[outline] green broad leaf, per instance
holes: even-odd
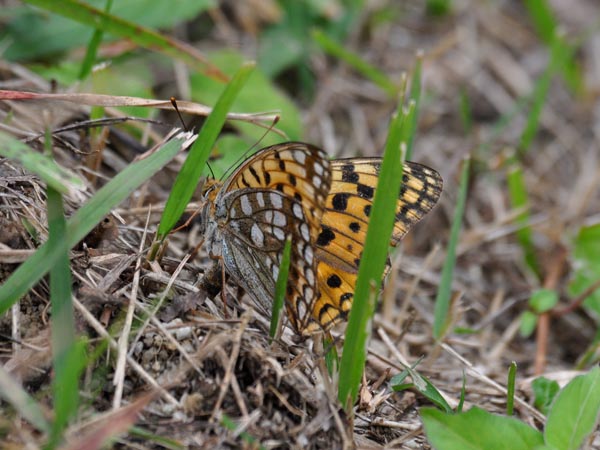
[[[85,184],[79,176],[67,169],[58,165],[53,159],[35,150],[8,134],[0,131],[0,155],[6,157],[20,165],[28,171],[38,176],[51,187],[62,194],[66,194],[85,189]]]
[[[269,78],[273,78],[289,67],[301,63],[305,57],[306,51],[306,38],[300,39],[295,35],[290,33],[289,27],[284,24],[280,24],[266,30],[261,34],[258,61],[261,68]]]
[[[26,6],[20,6],[7,11],[5,15],[10,13],[10,20],[6,21],[0,34],[0,40],[10,39],[10,44],[2,56],[10,60],[24,60],[37,59],[87,45],[94,31],[93,27],[85,23],[75,21],[57,14],[51,14]],[[110,16],[126,20],[137,25],[155,29],[170,28],[183,21],[189,20],[204,11],[215,6],[215,0],[174,0],[167,2],[158,2],[154,0],[128,0],[126,1],[115,1],[112,7]],[[84,3],[60,0],[37,0],[27,2],[43,9],[47,8],[51,10],[56,7],[70,8],[73,4],[75,9],[94,7],[102,11],[105,7],[106,0],[89,0]],[[114,40],[118,35],[113,34],[105,37]]]
[[[520,324],[519,331],[521,336],[526,337],[531,336],[535,329],[537,325],[538,319],[538,315],[530,311],[524,311],[521,315],[520,320]]]
[[[558,302],[559,297],[557,292],[555,290],[547,289],[538,289],[532,293],[532,295],[529,300],[529,304],[533,311],[539,314],[546,312],[552,309]]]
[[[575,272],[570,282],[568,291],[570,296],[575,297],[581,294],[600,279],[600,224],[596,224],[588,227],[582,227],[573,242],[573,267],[575,267]],[[590,294],[585,300],[584,305],[600,315],[600,287]]]
[[[550,411],[544,432],[546,444],[562,450],[575,450],[581,447],[585,439],[596,427],[598,423],[600,408],[600,369],[596,367],[587,374],[576,377],[560,391],[555,400]]]
[[[586,227],[582,227],[576,237],[573,243],[574,244],[573,253],[576,260],[582,263],[592,266],[597,269],[600,269],[600,223]]]
[[[456,414],[448,414],[434,408],[421,408],[421,415],[428,440],[436,450],[532,450],[544,444],[542,433],[514,418],[491,414],[481,409],[475,407],[464,413]]]
[[[539,377],[532,381],[532,387],[534,394],[534,406],[545,415],[547,415],[551,405],[556,395],[560,390],[560,386],[556,381],[548,379],[544,377]]]
[[[274,133],[270,133],[261,140],[260,148],[286,140],[301,140],[303,135],[301,114],[291,100],[281,91],[257,68],[250,77],[245,88],[234,101],[232,110],[248,113],[259,112],[275,112],[281,115],[276,127],[287,135],[285,139]],[[223,83],[219,82],[200,73],[193,73],[190,78],[192,93],[192,100],[209,105],[214,104],[225,87]],[[227,74],[231,76],[242,65],[244,60],[243,56],[236,52],[228,50],[210,53],[208,56],[211,61]],[[253,124],[239,121],[233,121],[229,123],[254,142],[262,138],[266,130]],[[256,106],[260,104],[260,111]]]

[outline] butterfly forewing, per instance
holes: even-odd
[[[345,319],[351,307],[360,260],[362,256],[368,223],[381,163],[380,158],[357,158],[332,161],[332,186],[326,201],[326,210],[323,216],[321,232],[316,240],[320,295],[314,306],[315,319],[325,330]],[[442,180],[438,173],[432,169],[415,163],[405,162],[403,168],[403,180],[396,207],[396,218],[390,244],[395,246],[411,227],[433,208],[438,199],[442,189]],[[387,263],[386,272],[390,270]]]

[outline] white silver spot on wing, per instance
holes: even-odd
[[[273,279],[276,280],[277,280],[279,273],[279,267],[277,265],[273,265],[272,270]]]
[[[308,242],[310,239],[310,234],[308,226],[304,221],[300,226],[300,232],[302,236],[303,239]]]
[[[285,227],[287,223],[286,217],[285,214],[279,211],[274,211],[272,216],[272,220],[271,223],[272,223],[276,226],[281,227]]]
[[[302,151],[298,150],[293,152],[293,157],[298,163],[303,164],[305,163],[306,157],[306,153]]]
[[[280,194],[275,192],[270,192],[269,196],[271,203],[275,209],[282,209],[283,205],[283,201],[281,196]]]
[[[305,303],[301,301],[298,301],[296,304],[297,313],[299,318],[303,318],[306,316],[306,312],[307,312]]]
[[[240,200],[241,208],[243,213],[248,216],[252,214],[253,210],[251,205],[250,200],[248,195],[241,195]]]
[[[317,175],[322,176],[324,172],[324,168],[323,167],[319,162],[315,162],[313,166],[314,170]]]
[[[251,228],[251,236],[253,243],[257,245],[258,246],[264,246],[264,234],[260,228],[256,223],[254,223]]]
[[[292,211],[295,217],[299,219],[303,219],[304,217],[303,211],[301,205],[297,202],[293,204]]]
[[[256,193],[256,200],[259,207],[264,208],[265,206],[265,202],[263,192],[260,192],[260,191]]]
[[[305,271],[305,277],[309,285],[313,286],[315,282],[314,273],[312,269],[313,268],[308,267]]]
[[[308,245],[307,245],[304,249],[303,255],[306,262],[307,263],[310,265],[312,265],[314,257],[312,246]]]
[[[273,228],[273,235],[280,241],[281,241],[285,240],[286,236],[284,231],[280,228]]]
[[[306,301],[311,301],[314,295],[314,291],[313,288],[309,286],[305,286],[304,289],[304,297]]]

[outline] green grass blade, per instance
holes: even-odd
[[[63,432],[68,424],[70,419],[74,417],[78,410],[79,402],[79,387],[81,375],[87,364],[86,351],[86,342],[82,340],[78,342],[74,342],[70,349],[62,354],[53,357],[53,361],[55,368],[55,379],[53,380],[54,402],[54,420],[49,441],[46,448],[52,448],[59,443],[63,436]]]
[[[561,67],[565,60],[566,49],[562,39],[558,36],[556,36],[551,47],[550,60],[546,69],[542,76],[538,79],[534,88],[531,106],[525,127],[521,137],[518,149],[521,154],[528,151],[539,127],[539,122],[551,83],[552,79],[559,68]]]
[[[356,54],[347,50],[320,30],[315,30],[313,33],[313,38],[318,45],[327,53],[345,62],[382,89],[389,96],[393,98],[397,96],[400,88],[390,80],[388,76]]]
[[[466,202],[470,163],[470,158],[467,157],[463,162],[459,191],[452,224],[446,257],[442,271],[441,279],[435,302],[434,315],[433,335],[436,340],[439,340],[445,332],[448,321],[447,321],[452,291],[451,287],[454,269],[456,262],[456,248],[461,227]]]
[[[557,34],[560,27],[559,23],[550,5],[547,0],[526,0],[524,3],[526,7],[538,34],[543,41],[552,48],[558,45],[565,58],[555,69],[562,72],[563,79],[572,91],[576,93],[581,93],[585,85],[580,67],[575,58],[575,54],[576,48],[566,41],[564,37]]]
[[[394,116],[389,128],[389,132],[374,199],[356,286],[353,303],[346,332],[340,367],[339,389],[338,396],[341,403],[347,407],[355,401],[366,359],[367,342],[370,334],[370,324],[374,311],[378,288],[386,264],[387,254],[395,216],[395,207],[402,178],[402,163],[401,140],[406,125],[405,116],[402,111],[402,103],[400,103],[398,111]]]
[[[0,366],[0,396],[16,410],[22,417],[39,430],[46,433],[50,432],[51,428],[49,423],[46,419],[43,410],[36,400],[25,391],[18,382],[14,380],[1,364]],[[3,413],[7,413],[5,405],[3,406]]]
[[[245,84],[255,67],[254,63],[245,63],[227,85],[205,122],[176,179],[166,204],[157,233],[157,239],[161,240],[170,232],[183,213],[197,186],[211,150],[226,120],[227,115],[235,99]]]
[[[279,326],[281,316],[283,309],[287,284],[288,278],[291,255],[291,237],[288,237],[284,246],[281,262],[275,288],[275,292],[270,325],[270,336],[273,340]]]
[[[523,250],[526,264],[538,277],[541,277],[540,266],[535,253],[535,249],[533,241],[533,232],[529,223],[530,217],[528,208],[529,204],[527,191],[522,169],[519,163],[514,161],[508,172],[507,177],[508,191],[512,208],[524,210],[516,217],[515,221],[521,227],[516,231],[517,238]]]
[[[154,443],[163,448],[170,450],[185,450],[189,447],[174,438],[167,437],[155,434],[141,427],[134,426],[129,429],[128,433],[132,436],[136,437],[140,439]]]
[[[0,131],[0,155],[8,158],[14,161],[30,172],[38,176],[51,187],[62,194],[67,194],[74,190],[81,190],[85,187],[85,183],[73,172],[58,165],[54,160],[43,154],[34,150],[12,136]]]
[[[460,414],[463,410],[466,394],[466,376],[464,371],[463,369],[461,391],[458,406],[457,404],[456,412]]]
[[[524,4],[528,11],[537,32],[540,36],[547,44],[551,43],[554,37],[554,33],[557,27],[557,21],[547,1],[545,0],[525,0]]]
[[[507,388],[507,399],[506,416],[512,416],[514,412],[514,403],[515,385],[517,366],[516,362],[512,361],[510,365],[509,370]]]
[[[54,399],[54,419],[50,443],[50,448],[58,443],[69,420],[76,413],[79,401],[78,376],[73,376],[66,361],[72,353],[75,342],[75,332],[71,293],[72,283],[68,248],[62,246],[56,262],[50,270],[51,327],[52,354],[54,375],[53,383]],[[59,242],[63,242],[67,240],[62,196],[52,188],[47,188],[47,194],[49,239]]]
[[[225,414],[223,414],[221,418],[221,425],[225,428],[233,432],[237,435],[238,433],[241,440],[251,448],[257,448],[260,450],[265,450],[265,447],[261,445],[259,440],[252,436],[250,433],[243,431],[239,434],[239,425]]]
[[[0,288],[0,317],[5,312],[55,265],[63,252],[77,244],[84,237],[115,207],[171,160],[181,149],[189,144],[190,133],[181,133],[163,144],[149,156],[144,159],[131,164],[101,189],[81,208],[67,221],[66,235],[67,240],[59,242],[51,238],[45,243],[10,276]]]
[[[403,139],[406,144],[406,155],[405,157],[408,161],[412,159],[413,144],[418,122],[419,106],[420,102],[422,85],[422,64],[423,56],[421,52],[419,52],[411,75],[411,86],[409,96],[409,100],[414,106],[412,111],[407,119],[408,126],[405,127],[406,135]]]
[[[96,60],[97,51],[99,47],[103,37],[104,33],[101,29],[96,28],[89,43],[87,47],[85,56],[82,62],[81,70],[78,79],[83,80],[87,78],[91,72]],[[104,12],[107,16],[109,14],[113,4],[113,0],[106,0]]]
[[[473,116],[470,99],[467,92],[464,87],[460,92],[460,97],[459,116],[465,132],[468,136],[472,130],[473,126]]]
[[[83,2],[72,0],[26,0],[26,2],[54,13],[107,33],[126,39],[142,47],[152,51],[156,51],[189,64],[192,69],[197,70],[213,78],[224,82],[228,80],[227,76],[209,62],[192,46],[183,42],[162,35],[155,31],[106,13]]]

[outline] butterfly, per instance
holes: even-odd
[[[297,334],[307,336],[322,330],[326,331],[346,319],[351,307],[371,209],[382,158],[355,158],[331,160],[321,148],[302,142],[287,142],[261,149],[243,162],[224,182],[214,181],[204,189],[205,202],[201,214],[201,223],[210,254],[219,259],[234,282],[246,291],[261,313],[266,316],[270,314],[284,246],[287,238],[291,236],[291,253],[285,303],[289,323]],[[442,179],[436,171],[420,164],[405,162],[403,166],[403,179],[396,206],[396,213],[391,245],[395,246],[409,229],[434,207],[442,191]]]

